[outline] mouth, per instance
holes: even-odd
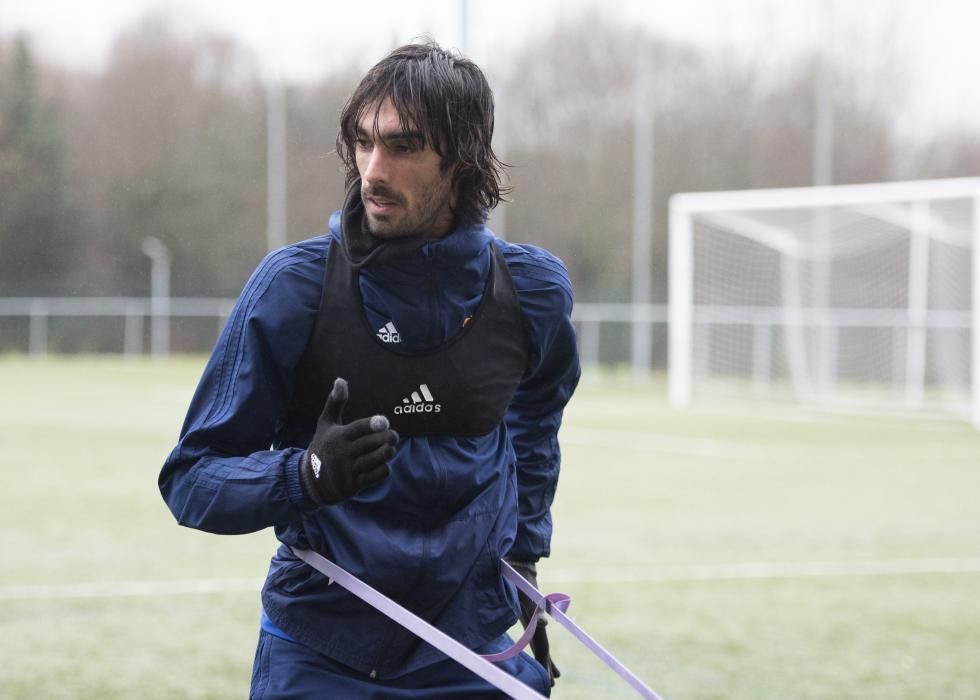
[[[367,196],[363,198],[366,207],[370,213],[381,214],[389,213],[400,205],[397,200],[378,196]]]

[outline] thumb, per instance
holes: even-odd
[[[332,389],[327,399],[321,418],[322,419],[334,424],[342,424],[342,417],[343,411],[349,396],[349,390],[347,381],[338,377],[335,381]]]

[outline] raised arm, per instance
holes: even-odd
[[[321,288],[323,245],[317,250],[315,246],[292,246],[270,254],[256,269],[241,294],[204,370],[182,427],[179,442],[166,460],[158,478],[162,496],[180,524],[213,533],[238,534],[286,524],[300,513],[315,506],[303,493],[298,468],[305,445],[273,449],[292,394],[295,369],[306,345],[318,307]]]

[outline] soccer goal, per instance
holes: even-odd
[[[670,202],[670,317],[669,392],[673,405],[684,405],[703,397],[753,397],[794,400],[832,407],[953,414],[980,423],[980,178],[953,179],[821,187],[675,194]]]

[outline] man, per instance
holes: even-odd
[[[431,43],[401,46],[368,72],[344,108],[336,147],[347,172],[349,190],[342,209],[331,217],[329,234],[270,253],[248,281],[204,371],[177,444],[158,480],[164,498],[180,524],[226,535],[274,527],[280,543],[263,590],[261,631],[253,669],[252,697],[413,698],[499,697],[493,687],[359,600],[293,555],[291,546],[318,552],[480,654],[497,653],[510,644],[506,632],[528,605],[501,576],[501,557],[533,580],[536,562],[550,553],[551,516],[560,460],[557,435],[562,413],[579,379],[568,276],[560,261],[542,249],[500,241],[483,224],[501,197],[501,165],[491,149],[494,98],[478,66]],[[532,643],[535,659],[524,653],[499,665],[546,696],[559,673],[550,660],[547,633],[540,627]]]

